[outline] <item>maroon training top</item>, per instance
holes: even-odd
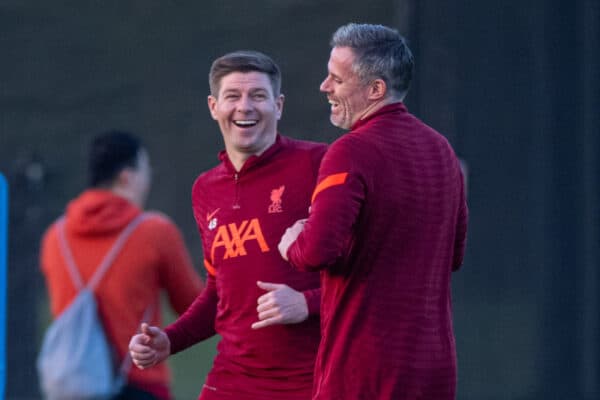
[[[275,144],[259,156],[248,159],[240,171],[236,173],[225,152],[220,153],[221,164],[198,177],[192,191],[193,210],[202,240],[206,268],[208,272],[207,287],[180,319],[166,329],[174,353],[218,333],[222,337],[217,348],[218,352],[201,394],[202,400],[217,399],[253,400],[257,399],[310,400],[312,388],[314,363],[320,337],[318,316],[320,299],[319,272],[298,272],[281,258],[277,246],[285,230],[297,220],[308,216],[310,197],[316,181],[320,161],[326,149],[325,145],[278,136]],[[256,286],[257,280],[276,283],[285,283],[296,290],[304,292],[312,317],[300,324],[274,326],[253,330],[250,326],[257,321],[257,299],[266,292]]]
[[[369,117],[356,123],[352,130],[331,145],[322,162],[309,218],[302,233],[288,251],[288,256],[295,267],[306,270],[322,269],[322,304],[321,308],[322,340],[317,358],[313,399],[326,400],[428,399],[443,400],[454,398],[456,382],[456,355],[451,316],[450,274],[462,264],[467,224],[467,210],[459,161],[445,138],[410,114],[401,102],[384,107]]]

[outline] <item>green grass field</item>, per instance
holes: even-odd
[[[206,375],[210,369],[214,357],[216,353],[215,347],[219,337],[214,337],[171,357],[169,362],[173,373],[173,380],[172,389],[176,400],[192,400],[197,398],[199,394]]]

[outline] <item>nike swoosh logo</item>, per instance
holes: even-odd
[[[220,208],[217,209],[211,213],[207,213],[206,220],[206,221],[210,221],[214,215],[216,215],[217,212],[220,211]]]

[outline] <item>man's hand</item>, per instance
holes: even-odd
[[[306,219],[302,219],[295,222],[291,227],[287,228],[278,245],[278,249],[281,255],[284,260],[288,261],[287,252],[292,243],[296,240],[298,236],[303,230]]]
[[[277,324],[292,324],[302,322],[308,318],[308,306],[304,294],[295,290],[284,284],[267,283],[258,281],[257,285],[268,292],[261,296],[257,300],[258,305],[257,309],[259,321],[252,324],[252,329],[258,329]]]
[[[129,350],[133,362],[139,369],[145,369],[155,365],[166,359],[170,354],[170,342],[168,337],[164,331],[159,328],[154,326],[150,326],[146,323],[141,323],[141,333],[134,335],[131,339],[129,345]]]

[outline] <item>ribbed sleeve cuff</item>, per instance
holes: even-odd
[[[320,287],[316,289],[309,290],[303,292],[307,303],[309,315],[319,315],[320,313],[321,291]]]

